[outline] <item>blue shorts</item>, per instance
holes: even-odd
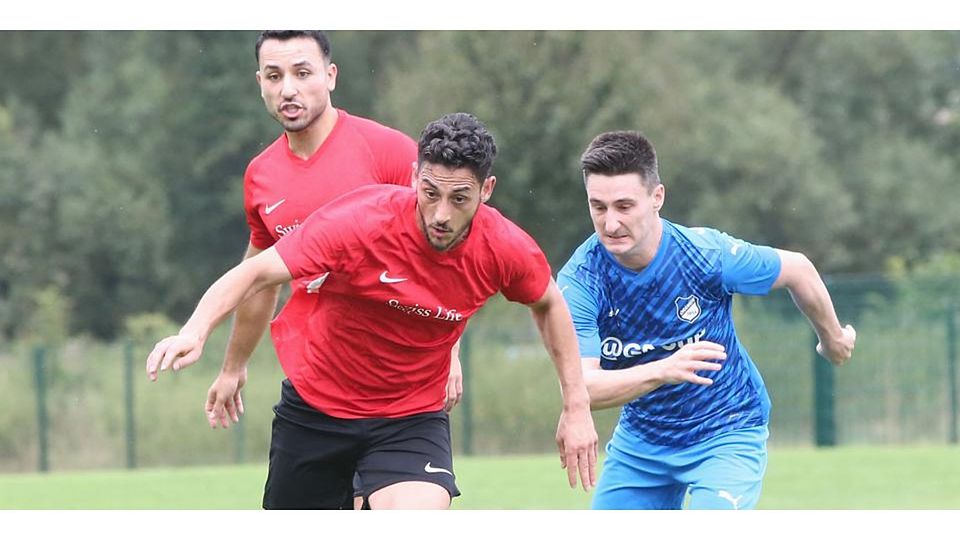
[[[766,442],[769,434],[767,426],[740,429],[722,434],[688,447],[672,447],[653,445],[644,441],[629,430],[617,425],[611,440],[606,447],[606,458],[592,503],[592,509],[681,509],[689,489],[688,509],[753,509],[758,502],[767,462]]]

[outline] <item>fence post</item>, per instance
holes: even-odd
[[[836,441],[834,375],[833,365],[816,352],[816,345],[820,342],[814,333],[813,338],[814,400],[815,446],[836,446]]]
[[[46,349],[42,346],[36,346],[34,349],[34,354],[33,358],[36,389],[36,402],[37,418],[38,440],[38,470],[41,472],[49,472],[48,434],[48,418],[46,402]]]
[[[948,306],[947,318],[947,353],[948,392],[950,403],[950,415],[949,442],[952,444],[958,444],[958,407],[957,368],[957,336],[956,323],[957,305],[952,300]]]
[[[474,427],[473,422],[472,403],[473,393],[469,388],[472,382],[472,377],[470,369],[471,359],[471,350],[469,332],[464,332],[460,340],[460,346],[459,355],[461,366],[463,382],[463,393],[461,405],[463,422],[463,449],[464,455],[473,455],[473,431]]]
[[[134,349],[132,340],[128,339],[124,341],[124,383],[125,409],[125,430],[126,452],[126,465],[128,469],[133,469],[137,467],[136,454],[136,433],[134,403],[135,403],[134,384]]]

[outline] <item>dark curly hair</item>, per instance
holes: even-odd
[[[446,115],[428,124],[422,131],[418,145],[418,168],[425,162],[455,168],[468,168],[481,182],[489,177],[497,150],[494,139],[483,123],[469,113],[458,112]]]
[[[652,188],[661,182],[659,177],[657,157],[653,145],[638,131],[612,131],[597,135],[591,142],[581,157],[580,164],[584,179],[590,174],[613,176],[638,172],[646,188]]]
[[[269,39],[275,39],[281,41],[285,41],[297,38],[310,38],[316,41],[324,58],[328,63],[331,59],[331,46],[328,38],[323,31],[315,30],[268,30],[260,33],[255,44],[255,53],[256,59],[259,65],[259,54],[263,42]]]

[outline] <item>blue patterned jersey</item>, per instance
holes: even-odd
[[[780,256],[770,247],[753,245],[713,229],[681,227],[663,219],[662,241],[652,262],[640,272],[625,268],[607,251],[594,233],[582,244],[560,271],[557,280],[572,314],[582,358],[599,358],[602,370],[617,370],[665,358],[687,343],[706,340],[724,345],[727,355],[719,371],[697,373],[714,381],[710,386],[691,384],[665,385],[624,405],[619,423],[653,445],[686,446],[733,429],[765,425],[769,420],[770,401],[759,373],[735,334],[731,310],[733,293],[758,295],[767,294],[780,272]]]

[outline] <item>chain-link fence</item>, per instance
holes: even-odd
[[[957,442],[957,303],[950,288],[951,278],[906,282],[862,277],[830,280],[828,284],[842,322],[854,324],[859,335],[853,361],[837,369],[815,354],[815,335],[786,292],[777,291],[765,298],[737,298],[735,312],[738,333],[764,377],[772,402],[771,446]],[[207,389],[218,371],[227,331],[222,327],[208,342],[202,362],[180,373],[164,373],[158,382],[148,383],[142,366],[152,343],[102,343],[76,338],[59,347],[17,345],[0,352],[0,470],[13,471],[223,463],[266,460],[272,412],[283,376],[268,340],[264,340],[251,363],[244,398],[246,412],[239,426],[211,431],[202,412]],[[455,454],[482,454],[551,452],[561,403],[556,375],[526,309],[497,297],[472,320],[463,342],[464,401],[452,414]],[[594,414],[601,440],[609,439],[619,411],[603,410]]]

